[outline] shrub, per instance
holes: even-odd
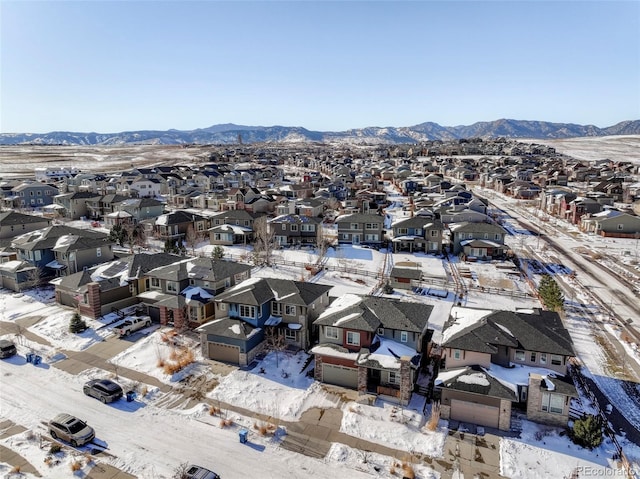
[[[83,466],[82,462],[78,460],[75,460],[71,462],[70,466],[72,471],[75,472],[80,470]]]
[[[56,454],[60,452],[61,451],[61,447],[59,444],[55,443],[52,443],[49,450],[49,454]]]
[[[411,464],[406,463],[402,463],[402,473],[403,479],[415,479],[415,472]]]
[[[430,417],[426,425],[427,430],[432,431],[436,431],[440,418],[440,405],[437,403],[433,403]]]
[[[69,328],[69,332],[74,333],[74,334],[83,332],[87,329],[87,325],[85,321],[81,318],[80,314],[76,312],[72,317],[70,321]]]
[[[587,448],[592,449],[599,446],[602,442],[603,438],[602,425],[602,420],[597,416],[591,415],[587,415],[582,418],[575,420],[573,425],[572,436],[574,443]]]

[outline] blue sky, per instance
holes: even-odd
[[[505,118],[588,124],[604,127],[625,120],[640,119],[640,2],[581,1],[258,1],[174,1],[55,1],[41,2],[0,0],[0,132],[45,132],[57,130],[111,132],[145,129],[195,129],[222,123],[299,126],[314,130],[335,131],[372,126],[412,126],[429,120],[449,127]]]

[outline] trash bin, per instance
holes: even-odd
[[[34,358],[34,354],[32,353],[27,353],[26,356],[26,360],[28,363],[32,363]]]
[[[33,358],[33,364],[36,365],[40,364],[41,363],[42,357],[39,355],[34,355]]]
[[[241,429],[239,432],[239,437],[240,443],[246,443],[248,438],[248,430],[244,429]]]
[[[126,400],[127,402],[131,402],[134,401],[136,395],[135,391],[127,391],[126,394]]]

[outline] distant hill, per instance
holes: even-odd
[[[599,128],[593,125],[585,125],[504,119],[488,122],[479,122],[466,126],[445,127],[431,121],[408,127],[372,127],[336,132],[311,131],[301,127],[270,126],[270,127],[222,124],[194,130],[170,130],[164,131],[146,130],[104,134],[100,133],[52,132],[44,134],[22,133],[0,133],[0,145],[32,144],[53,145],[125,145],[148,144],[166,145],[179,144],[230,144],[237,143],[239,139],[244,143],[266,142],[271,143],[289,143],[300,142],[394,144],[415,143],[433,140],[451,140],[476,137],[485,138],[504,137],[508,138],[553,139],[618,135],[640,135],[640,120],[625,121],[606,128]]]

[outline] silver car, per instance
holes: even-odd
[[[49,432],[52,438],[63,440],[70,443],[74,447],[82,446],[90,442],[94,439],[95,435],[94,429],[79,419],[69,414],[60,413],[49,422]]]
[[[121,386],[114,382],[108,379],[94,379],[87,382],[83,387],[84,394],[98,399],[105,404],[119,400],[123,395],[123,390]]]
[[[184,479],[220,479],[219,475],[203,467],[195,465],[189,465],[184,475]]]

